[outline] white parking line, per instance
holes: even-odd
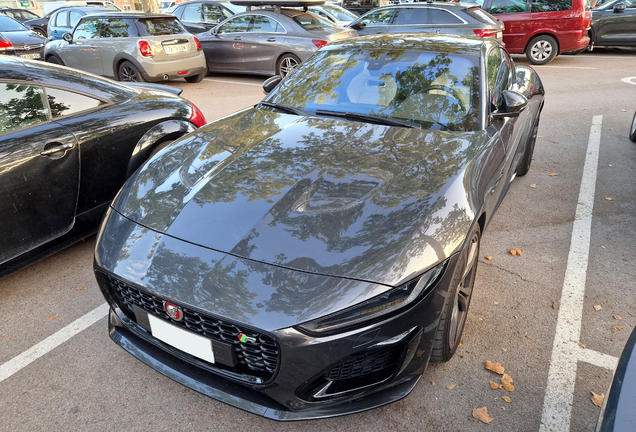
[[[632,76],[634,77],[626,77],[621,79],[621,81],[629,84],[636,85],[636,76]]]
[[[109,309],[108,305],[105,303],[98,307],[27,350],[10,360],[0,366],[0,382],[8,378],[20,370],[49,352],[69,339],[101,319],[107,315]]]
[[[204,78],[205,81],[215,82],[233,84],[244,85],[248,85],[262,87],[262,84],[257,84],[245,82],[230,81],[213,79],[208,78]]]
[[[571,69],[575,69],[594,70],[598,68],[590,67],[582,67],[564,66],[544,65],[543,66],[539,65],[532,65],[533,68],[552,68]]]
[[[563,286],[544,403],[540,432],[559,431],[570,431],[571,407],[573,400],[576,377],[577,362],[582,361],[614,370],[618,361],[616,357],[581,348],[578,344],[580,340],[586,277],[588,263],[591,233],[592,215],[600,145],[602,116],[593,116],[578,201],[572,233],[571,242]]]

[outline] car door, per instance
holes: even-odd
[[[100,18],[86,18],[81,21],[73,33],[73,40],[60,49],[58,53],[65,65],[74,68],[101,75],[103,75],[104,71],[102,65],[100,40],[101,22]]]
[[[526,0],[493,0],[486,3],[484,9],[497,18],[504,22],[505,28],[503,38],[507,50],[511,52],[522,53],[525,49],[525,45],[531,28],[532,18],[531,9]]]
[[[116,57],[123,52],[128,52],[133,48],[137,46],[137,42],[139,38],[137,29],[132,19],[116,18],[101,18],[100,38],[95,41],[95,45],[99,48],[101,55],[102,71],[102,75],[112,77],[116,77],[115,62]]]
[[[80,162],[78,144],[73,134],[64,127],[51,119],[53,110],[63,110],[63,101],[56,101],[50,97],[47,104],[45,89],[38,85],[0,82],[0,221],[0,263],[36,247],[69,231],[73,226],[78,195]]]
[[[287,33],[284,27],[279,22],[272,18],[262,15],[255,15],[251,23],[247,33],[243,36],[244,48],[244,56],[246,69],[253,71],[274,71],[276,60],[283,44],[287,38]]]
[[[240,71],[246,69],[244,57],[244,45],[243,40],[248,30],[253,14],[246,14],[233,17],[219,25],[209,32],[198,36],[204,51],[209,70],[236,70]]]
[[[602,11],[601,17],[594,27],[595,35],[595,44],[599,45],[636,46],[636,0],[620,0],[611,7]],[[624,4],[626,9],[619,7],[614,9],[617,5]],[[598,10],[593,13],[598,15]]]
[[[391,25],[396,8],[391,7],[387,8],[384,8],[372,11],[355,21],[349,26],[353,27],[358,23],[364,23],[363,27],[357,29],[358,35],[363,36],[373,34],[381,34],[389,32],[389,26]]]

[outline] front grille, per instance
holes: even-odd
[[[331,369],[327,375],[327,379],[331,381],[338,381],[362,376],[388,369],[395,365],[400,355],[402,350],[401,346],[392,346],[373,352],[368,353],[355,357],[346,360]]]
[[[24,55],[36,54],[40,54],[41,58],[43,57],[44,47],[43,45],[34,45],[29,49],[21,49],[17,48],[15,49],[15,53],[17,56]]]
[[[130,319],[135,320],[133,305],[138,307],[149,313],[169,321],[174,325],[197,333],[210,339],[231,344],[237,359],[237,364],[232,370],[238,374],[258,377],[266,381],[272,377],[277,369],[279,356],[278,347],[274,339],[268,336],[201,313],[175,303],[183,309],[184,317],[182,321],[172,320],[165,311],[163,307],[163,300],[155,296],[139,290],[120,280],[104,275],[111,292],[122,310]],[[237,336],[242,333],[256,341],[240,343]],[[216,367],[223,366],[217,364]]]

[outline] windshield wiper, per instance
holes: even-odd
[[[412,121],[395,119],[393,118],[382,117],[365,114],[354,113],[350,112],[345,112],[322,110],[316,110],[314,114],[319,115],[332,116],[339,117],[351,120],[358,120],[378,124],[394,126],[399,126],[419,129],[423,129],[421,125]]]
[[[308,116],[308,113],[305,112],[299,109],[275,103],[269,102],[260,102],[258,105],[269,107],[291,114],[297,115],[300,116]]]

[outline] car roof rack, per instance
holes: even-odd
[[[230,3],[240,6],[246,6],[248,11],[250,11],[252,6],[273,6],[276,12],[280,13],[281,7],[303,7],[306,12],[309,6],[323,5],[326,1],[324,0],[231,0]]]

